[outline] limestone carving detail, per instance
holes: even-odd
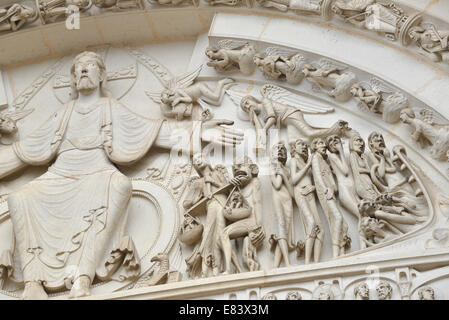
[[[37,0],[40,21],[43,24],[56,21],[59,17],[63,16],[67,16],[73,13],[74,7],[79,12],[83,12],[89,10],[92,5],[92,0]]]
[[[0,138],[4,135],[9,135],[17,132],[17,124],[16,126],[17,121],[25,117],[34,111],[33,109],[27,109],[27,110],[15,112],[9,111],[4,111],[0,112]]]
[[[143,0],[92,0],[96,6],[104,10],[109,10],[118,11],[130,9],[144,9],[144,5]]]
[[[75,58],[71,69],[74,89],[71,101],[66,104],[39,128],[28,136],[1,150],[1,174],[2,178],[28,165],[42,165],[56,159],[45,174],[9,195],[7,200],[10,217],[16,231],[15,238],[17,243],[16,256],[22,267],[16,271],[22,275],[25,286],[23,299],[39,299],[47,297],[46,289],[57,289],[72,284],[70,297],[89,295],[91,284],[95,277],[105,280],[120,271],[122,279],[132,279],[140,274],[139,259],[132,238],[124,233],[124,224],[131,194],[131,184],[129,178],[122,174],[112,163],[124,165],[143,156],[153,145],[170,149],[175,146],[167,137],[175,128],[184,130],[193,126],[192,122],[182,123],[145,119],[133,114],[116,100],[108,96],[105,88],[106,70],[102,57],[93,52],[83,52]],[[223,137],[230,133],[231,139],[236,134],[220,126],[221,120],[203,122],[198,129],[202,132],[195,136],[205,142],[224,143]],[[69,265],[77,267],[77,273],[67,276],[62,270]],[[69,202],[60,202],[55,208],[53,200],[68,196]],[[101,250],[93,251],[93,241]],[[79,177],[75,181],[67,175]],[[42,265],[41,258],[48,262]],[[52,214],[48,209],[50,205]]]
[[[26,23],[31,23],[38,18],[37,12],[34,8],[24,5],[15,3],[9,6],[0,9],[0,31],[16,31],[22,28]]]
[[[449,36],[449,30],[438,30],[434,24],[427,23],[420,26],[415,26],[409,29],[409,35],[412,42],[416,43],[420,49],[422,54],[428,57],[435,62],[440,62],[449,63],[449,46],[448,42]]]
[[[195,70],[174,78],[168,83],[166,89],[161,92],[147,92],[150,98],[155,102],[160,104],[161,110],[166,117],[181,120],[192,115],[193,104],[198,103],[206,106],[210,104],[218,106],[222,102],[226,89],[233,85],[233,80],[228,78],[220,80],[215,88],[211,89],[205,84],[201,82],[194,82],[201,70],[201,66]]]
[[[317,208],[315,197],[315,188],[310,173],[310,169],[312,165],[312,158],[309,154],[309,149],[305,141],[298,139],[290,143],[291,156],[290,163],[290,171],[296,205],[300,209],[301,217],[303,221],[305,232],[305,264],[309,264],[313,257],[313,262],[319,262],[324,239],[324,229]]]
[[[323,59],[313,64],[306,64],[303,68],[303,72],[308,79],[315,85],[317,89],[322,89],[326,90],[328,95],[335,98],[337,101],[342,102],[348,101],[351,97],[351,87],[357,80],[356,76],[353,72],[346,71],[347,67],[341,66],[327,59]]]
[[[293,85],[298,85],[304,77],[304,74],[302,68],[306,61],[302,55],[292,50],[281,49],[277,47],[270,47],[265,50],[265,55],[259,54],[254,55],[254,64],[259,67],[266,78],[274,80],[281,80]]]
[[[208,66],[213,67],[219,72],[231,71],[236,69],[240,71],[242,74],[249,75],[253,73],[256,67],[254,63],[254,57],[256,53],[255,46],[245,41],[229,40],[221,40],[217,43],[217,47],[208,47],[205,52],[207,57],[211,60],[207,64]]]
[[[317,128],[310,125],[304,120],[304,113],[317,114],[322,114],[332,112],[333,108],[325,106],[311,104],[302,102],[298,96],[289,91],[274,85],[266,84],[261,89],[262,100],[251,95],[244,95],[235,90],[226,90],[235,104],[248,114],[250,121],[256,129],[257,143],[255,150],[265,153],[266,147],[266,143],[267,131],[275,125],[279,128],[286,127],[289,134],[289,140],[293,139],[295,135],[294,131],[297,130],[308,139],[333,134],[346,135],[349,129],[346,121],[340,120],[335,123],[331,128]],[[264,115],[264,123],[259,118],[260,114]]]

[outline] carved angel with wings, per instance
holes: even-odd
[[[35,109],[26,109],[28,110],[18,111],[4,111],[0,113],[0,138],[4,135],[8,135],[17,132],[17,129],[16,122],[32,113]]]
[[[196,69],[196,70],[177,77],[172,78],[169,82],[165,84],[166,89],[161,92],[151,92],[147,91],[146,94],[154,101],[160,104],[162,113],[167,117],[182,120],[186,117],[190,117],[192,113],[193,104],[198,102],[202,106],[210,104],[217,106],[221,104],[226,89],[230,87],[234,82],[234,80],[228,78],[218,81],[218,85],[213,89],[210,88],[205,84],[201,82],[194,82],[201,70],[201,66]]]
[[[419,143],[422,149],[429,144],[431,145],[430,150],[430,154],[433,159],[440,160],[447,159],[449,150],[449,125],[446,120],[442,117],[439,119],[435,120],[438,116],[431,109],[421,109],[417,117],[412,109],[406,108],[401,111],[400,116],[402,122],[413,128],[412,138]],[[444,124],[441,122],[447,122]]]
[[[254,46],[246,41],[225,39],[218,41],[217,47],[208,47],[205,52],[206,56],[212,60],[207,63],[208,66],[213,67],[220,72],[233,70],[234,69],[238,69],[242,74],[249,75],[253,73],[256,67],[253,60],[256,53],[256,50]]]
[[[347,67],[336,62],[324,58],[312,64],[305,64],[302,69],[302,71],[306,77],[310,79],[314,84],[314,89],[318,90],[323,89],[329,90],[328,95],[335,98],[338,102],[347,102],[351,97],[350,88],[357,80],[356,76],[354,73],[347,71]]]
[[[305,58],[296,51],[277,47],[270,47],[265,50],[265,55],[257,54],[254,57],[254,62],[268,79],[282,80],[292,85],[298,85],[304,77],[304,74],[302,68],[305,63]]]
[[[408,99],[403,93],[393,91],[395,90],[381,80],[375,77],[368,82],[363,81],[352,85],[350,91],[353,96],[360,99],[359,106],[363,109],[376,113],[382,114],[384,120],[389,123],[394,123],[398,121],[401,110],[408,107],[409,103]]]
[[[332,107],[309,103],[301,100],[301,97],[289,91],[274,85],[267,84],[262,87],[260,91],[262,98],[257,98],[251,95],[246,95],[234,90],[227,90],[226,92],[235,104],[248,114],[250,122],[255,126],[257,134],[256,152],[265,152],[266,148],[266,138],[268,129],[277,123],[277,127],[286,126],[290,140],[295,137],[294,129],[298,130],[302,136],[310,140],[317,137],[324,137],[332,134],[336,134],[342,136],[347,136],[347,133],[350,129],[347,122],[342,120],[337,121],[331,128],[319,128],[309,125],[305,120],[303,114],[324,114],[335,111]],[[259,114],[263,112],[265,116],[263,123],[259,118]]]

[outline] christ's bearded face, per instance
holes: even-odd
[[[76,87],[79,92],[84,93],[92,92],[99,87],[101,79],[100,78],[101,72],[99,67],[96,61],[90,57],[86,56],[80,58],[77,62],[74,69],[75,81]]]

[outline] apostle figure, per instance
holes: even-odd
[[[46,299],[48,290],[63,289],[68,281],[74,282],[70,295],[74,297],[88,295],[93,279],[108,280],[117,269],[126,272],[121,278],[136,277],[140,271],[139,261],[131,237],[124,234],[127,217],[127,211],[131,196],[131,181],[113,165],[129,165],[139,160],[154,146],[170,149],[176,147],[179,139],[172,139],[172,133],[176,130],[186,130],[191,140],[187,142],[187,146],[199,146],[201,140],[207,142],[218,141],[224,143],[226,137],[241,139],[240,135],[219,126],[230,122],[216,120],[199,123],[182,123],[148,119],[134,113],[109,95],[105,87],[107,73],[102,58],[94,52],[83,52],[74,59],[71,69],[72,100],[55,113],[37,129],[25,138],[0,151],[0,179],[28,165],[43,165],[55,160],[43,175],[9,194],[8,204],[16,241],[15,254],[20,262],[25,287],[23,299]],[[76,275],[67,276],[66,271],[68,266],[77,270]]]

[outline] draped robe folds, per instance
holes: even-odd
[[[11,172],[11,162],[15,162],[16,166],[45,164],[56,158],[46,173],[8,195],[8,203],[16,241],[14,255],[18,255],[24,282],[41,281],[47,289],[56,289],[64,287],[68,281],[85,274],[92,280],[95,276],[101,280],[110,279],[113,273],[119,270],[119,279],[124,280],[137,276],[140,272],[140,262],[131,237],[124,234],[127,218],[127,211],[132,191],[131,181],[116,168],[113,163],[123,165],[131,164],[143,157],[152,146],[174,148],[182,144],[172,136],[176,131],[185,129],[184,136],[189,140],[182,146],[190,153],[200,145],[200,126],[198,122],[187,122],[181,123],[147,119],[135,114],[113,98],[101,98],[87,110],[78,110],[74,100],[68,103],[25,139],[14,143],[12,147],[15,157],[10,150],[0,150],[0,178]],[[192,147],[193,138],[197,139]]]

